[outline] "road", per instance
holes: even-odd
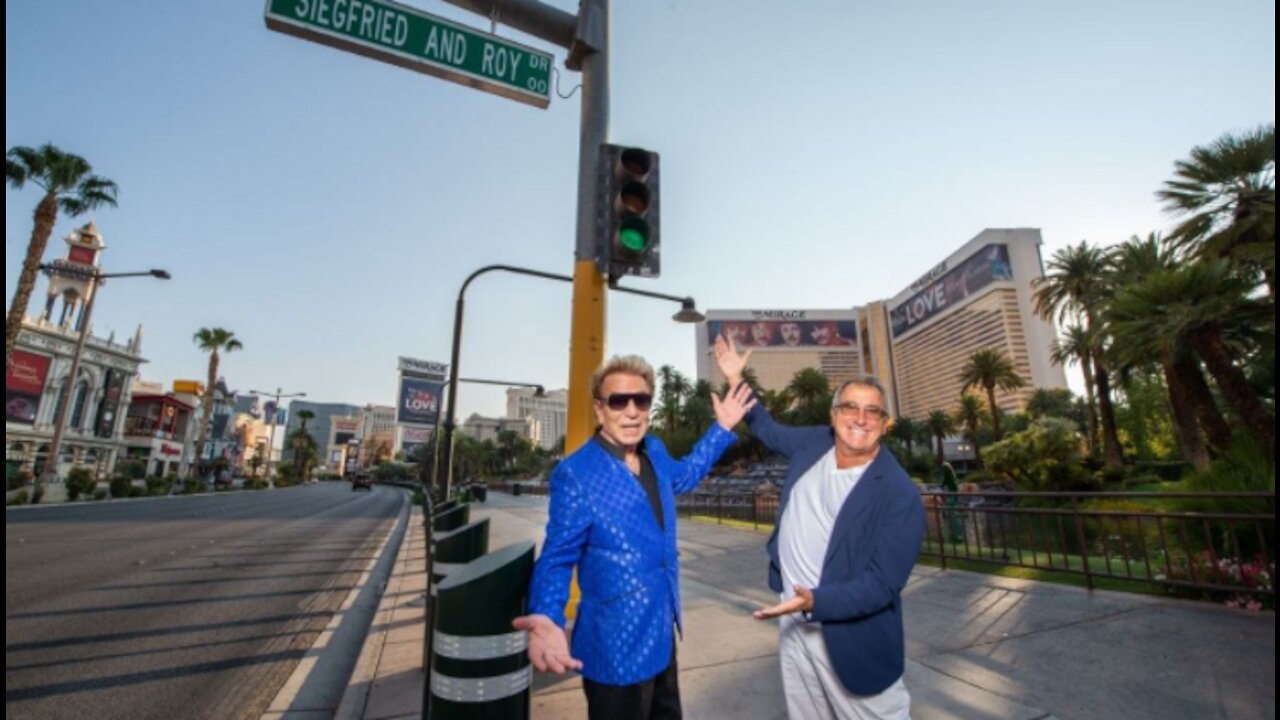
[[[258,718],[381,548],[404,503],[404,492],[386,486],[356,493],[343,483],[320,483],[292,489],[12,510],[6,512],[6,718]]]

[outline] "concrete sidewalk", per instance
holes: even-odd
[[[908,663],[906,679],[912,695],[914,720],[1156,718],[1163,720],[1218,718],[1270,720],[1275,717],[1275,617],[1209,605],[919,567],[904,592]],[[777,655],[776,623],[756,621],[749,611],[775,600],[765,585],[764,534],[682,520],[679,531],[686,634],[679,648],[680,680],[686,719],[768,720],[785,717]],[[340,719],[395,720],[419,717],[422,697],[423,531],[420,515],[415,515],[362,655],[337,715]],[[472,520],[491,517],[491,550],[521,540],[541,540],[546,517],[546,499],[489,494],[489,503],[472,505]],[[580,679],[536,674],[532,716],[537,720],[586,717]]]

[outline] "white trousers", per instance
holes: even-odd
[[[782,677],[789,718],[795,720],[910,720],[910,697],[902,678],[876,696],[861,696],[852,694],[844,687],[833,669],[819,623],[806,623],[791,615],[780,617],[780,657]]]

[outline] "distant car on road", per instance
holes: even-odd
[[[374,485],[374,481],[371,475],[367,473],[359,473],[352,476],[352,491],[363,489],[372,491]]]

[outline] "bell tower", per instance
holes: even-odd
[[[101,253],[106,247],[95,225],[91,222],[75,230],[63,239],[69,247],[66,256],[48,263],[51,271],[45,309],[42,318],[51,322],[56,301],[61,298],[63,302],[57,325],[78,332],[83,321],[83,310],[98,286],[94,279],[100,271],[99,262]]]

